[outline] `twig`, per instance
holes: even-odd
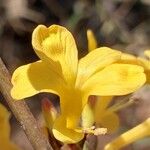
[[[38,124],[34,117],[30,111],[27,105],[23,100],[19,101],[14,101],[11,96],[10,93],[10,91],[12,87],[10,80],[10,76],[8,71],[0,57],[0,90],[5,98],[10,108],[18,121],[19,121],[27,136],[32,145],[35,150],[53,150],[51,146],[46,138],[42,133]]]

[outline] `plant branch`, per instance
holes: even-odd
[[[1,57],[0,60],[0,90],[2,93],[9,106],[16,118],[20,123],[28,138],[32,145],[35,150],[53,150],[51,146],[46,138],[46,137],[42,132],[36,120],[33,115],[30,111],[27,105],[23,100],[19,101],[14,101],[11,96],[10,93],[10,91],[12,87],[10,80],[10,75],[2,60],[1,61]]]

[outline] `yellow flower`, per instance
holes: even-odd
[[[0,105],[0,149],[3,150],[18,150],[17,146],[10,141],[10,129],[9,120],[10,114],[5,107],[1,104]]]
[[[109,110],[108,107],[113,98],[113,96],[100,96],[102,97],[97,97],[96,99],[96,103],[94,109],[92,113],[93,113],[93,117],[94,119],[93,124],[94,122],[95,120],[96,126],[101,126],[107,128],[107,129],[109,133],[115,131],[119,126],[119,118],[116,113],[113,113],[115,112]],[[91,51],[96,49],[98,45],[97,42],[97,41],[92,31],[93,30],[88,29],[87,32],[88,47],[88,51],[91,52]],[[90,119],[87,117],[83,117],[85,116],[81,117],[87,118],[86,120],[86,122],[90,122],[92,120],[93,120],[93,119]],[[89,108],[87,111],[90,109],[90,113],[92,110],[88,107],[90,107],[88,103],[87,106],[84,108]]]
[[[118,63],[133,64],[142,66],[144,69],[145,75],[146,73],[147,83],[150,83],[150,60],[148,60],[141,57],[136,57],[130,54],[123,53],[121,54],[121,58],[118,62]],[[89,52],[96,49],[98,44],[97,45],[97,41],[92,31],[93,30],[88,29],[87,32],[88,48],[88,50]],[[144,55],[148,57],[150,59],[150,50],[145,50],[144,53]]]
[[[112,111],[108,107],[112,99],[112,97],[110,96],[101,96],[103,97],[98,97],[98,99],[95,105],[95,113],[94,111],[95,120],[96,124],[98,124],[102,126],[107,128],[109,133],[110,132],[115,131],[119,125],[119,119],[117,115]],[[118,150],[131,143],[135,141],[144,137],[150,136],[150,118],[144,122],[130,130],[118,137],[110,143],[107,144],[104,149],[107,150]],[[150,83],[150,61],[139,57],[137,59],[135,56],[128,54],[123,53],[121,56],[121,58],[119,61],[119,63],[135,64],[144,67],[145,72],[147,76],[147,83]],[[91,35],[90,37],[87,33],[88,41],[88,50],[90,51],[95,49],[96,41],[94,36],[95,35],[90,33]],[[150,57],[150,50],[148,50],[143,53],[148,57],[149,59]]]
[[[56,139],[57,139],[65,143],[75,143],[81,140],[84,136],[84,131],[79,125],[81,114],[83,109],[87,102],[89,95],[107,95],[124,95],[135,91],[145,83],[145,75],[142,67],[135,65],[114,63],[120,60],[121,52],[113,50],[109,48],[105,47],[98,48],[91,52],[80,60],[78,60],[78,55],[76,45],[73,37],[69,31],[65,28],[58,25],[53,25],[48,28],[40,24],[34,31],[32,37],[32,44],[35,51],[41,60],[30,64],[19,67],[13,74],[12,79],[13,89],[11,90],[11,94],[14,99],[20,99],[31,96],[37,94],[41,92],[48,92],[57,94],[60,98],[60,103],[61,113],[56,119],[54,123],[52,131]]]
[[[119,126],[119,118],[116,113],[109,108],[108,107],[113,97],[111,96],[104,96],[102,97],[98,97],[95,106],[94,111],[95,121],[97,125],[100,125],[107,128],[108,130],[108,132],[112,132],[116,130]],[[150,61],[143,58],[138,57],[138,58],[132,55],[124,53],[121,54],[121,58],[118,62],[118,63],[127,64],[133,64],[142,66],[144,69],[145,75],[146,73],[147,81],[145,82],[150,83]],[[88,29],[87,34],[88,46],[88,50],[89,52],[95,49],[97,46],[98,45],[95,37],[92,31]],[[150,50],[146,50],[144,53],[149,59],[150,57]],[[127,104],[128,105],[130,102]],[[118,109],[120,106],[119,104],[119,106]],[[116,108],[117,110],[117,107]]]
[[[104,149],[105,150],[118,150],[129,144],[133,143],[133,142],[143,138],[145,137],[149,137],[150,135],[150,118],[147,119],[147,120],[133,128],[126,132],[121,135],[115,139],[111,142],[106,145]]]

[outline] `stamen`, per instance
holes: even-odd
[[[107,128],[96,128],[94,131],[94,135],[105,135],[107,132]]]
[[[97,136],[98,135],[103,135],[107,133],[107,128],[95,128],[95,126],[93,126],[89,128],[85,128],[75,129],[77,132],[87,134],[92,134]]]

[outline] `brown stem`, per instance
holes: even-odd
[[[1,57],[0,60],[0,90],[5,98],[9,106],[16,118],[20,123],[28,138],[32,145],[35,150],[53,150],[51,146],[46,138],[42,132],[37,122],[32,114],[29,109],[27,105],[23,100],[19,101],[14,101],[11,96],[10,93],[10,91],[12,87],[10,80],[10,75],[2,60],[1,61]]]

